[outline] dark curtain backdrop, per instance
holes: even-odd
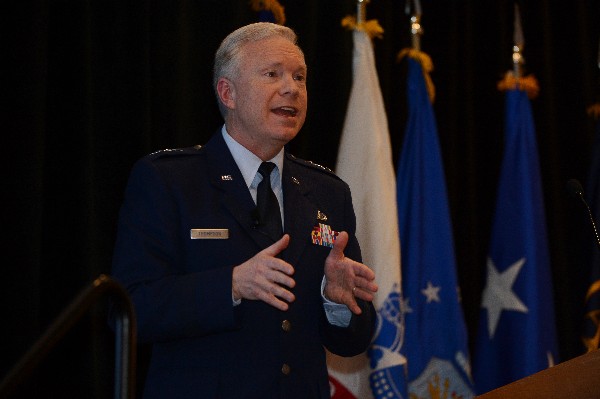
[[[101,273],[109,273],[118,211],[129,171],[135,159],[155,150],[204,143],[221,123],[211,86],[212,57],[221,39],[233,29],[258,19],[245,0],[102,1],[96,0],[32,0],[4,6],[2,66],[4,82],[3,140],[3,273],[0,303],[4,339],[0,345],[0,373],[4,375],[79,291]],[[435,69],[432,75],[437,91],[435,107],[447,179],[463,303],[471,339],[475,337],[496,187],[503,146],[503,95],[496,90],[496,83],[511,66],[514,3],[501,1],[449,0],[443,1],[424,0],[422,49],[433,58]],[[581,208],[565,195],[565,181],[578,177],[585,185],[594,125],[584,111],[595,99],[599,87],[597,57],[600,28],[600,0],[569,2],[534,0],[521,3],[527,70],[538,78],[542,91],[533,104],[537,130],[551,253],[561,361],[581,354],[580,327],[588,271],[583,249],[593,237]],[[289,26],[296,30],[309,67],[309,116],[302,132],[289,146],[294,154],[334,168],[351,81],[352,34],[340,27],[340,19],[356,10],[354,1],[283,0]],[[101,301],[51,354],[19,392],[20,397],[107,398],[112,396],[114,341],[106,322],[106,301]],[[377,18],[386,31],[383,40],[374,40],[378,71],[388,115],[395,160],[402,142],[405,115],[404,66],[396,62],[396,54],[410,43],[408,18],[404,13],[404,1],[372,0],[367,11],[368,18]],[[143,367],[146,352],[142,347],[140,361]]]

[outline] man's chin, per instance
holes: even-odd
[[[296,123],[294,126],[285,126],[281,128],[277,134],[277,138],[285,144],[286,143],[295,138],[299,132],[301,127],[301,124],[299,127]]]

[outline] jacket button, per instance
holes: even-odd
[[[291,370],[290,366],[289,365],[284,363],[282,366],[281,371],[286,376],[290,374]]]
[[[288,320],[283,320],[281,327],[283,331],[288,332],[291,330],[291,322]]]

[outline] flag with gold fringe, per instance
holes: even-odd
[[[255,11],[259,13],[259,22],[269,22],[276,23],[280,25],[284,25],[286,20],[284,11],[284,7],[276,0],[251,0],[250,2],[251,8]]]
[[[429,56],[415,48],[400,51],[399,58],[406,58],[408,63],[407,94],[408,113],[404,139],[398,165],[397,180],[398,211],[401,241],[403,294],[404,298],[405,340],[401,351],[407,362],[408,391],[411,399],[448,398],[468,399],[474,396],[472,383],[467,334],[460,300],[450,214],[442,159],[432,102],[435,91],[428,73],[434,68]]]
[[[404,385],[403,358],[400,354],[403,336],[403,324],[400,309],[400,247],[397,220],[395,181],[390,140],[385,109],[376,71],[371,36],[383,33],[381,29],[374,21],[365,22],[360,13],[365,11],[359,8],[359,19],[346,18],[342,24],[353,29],[354,50],[353,59],[353,81],[338,154],[336,173],[350,185],[357,220],[356,234],[361,246],[363,262],[374,270],[379,288],[374,303],[378,313],[378,325],[369,355],[364,354],[351,358],[343,358],[328,353],[328,363],[333,399],[406,398],[403,393]],[[370,379],[374,388],[371,392]]]
[[[487,263],[487,280],[482,296],[479,327],[474,360],[473,372],[478,395],[535,373],[555,364],[557,360],[557,343],[552,282],[542,186],[535,130],[530,101],[538,92],[537,83],[533,76],[523,77],[522,70],[523,59],[522,55],[523,41],[517,9],[515,15],[515,43],[513,56],[514,68],[498,86],[505,91],[505,128],[504,155],[501,167],[496,206]]]
[[[550,264],[541,181],[534,128],[529,100],[525,91],[517,88],[506,91],[506,108],[505,147],[487,265],[487,279],[482,298],[478,337],[473,371],[478,393],[483,393],[532,374],[554,364],[557,354],[557,348]]]

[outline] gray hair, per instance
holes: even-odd
[[[218,49],[215,56],[213,75],[213,87],[217,96],[218,105],[222,116],[225,117],[227,110],[220,100],[217,90],[217,86],[218,80],[222,77],[232,79],[239,74],[239,65],[241,58],[241,50],[245,44],[275,37],[282,37],[288,40],[299,48],[297,45],[297,36],[293,30],[287,27],[273,23],[263,22],[258,22],[241,27],[231,33],[223,40]]]

